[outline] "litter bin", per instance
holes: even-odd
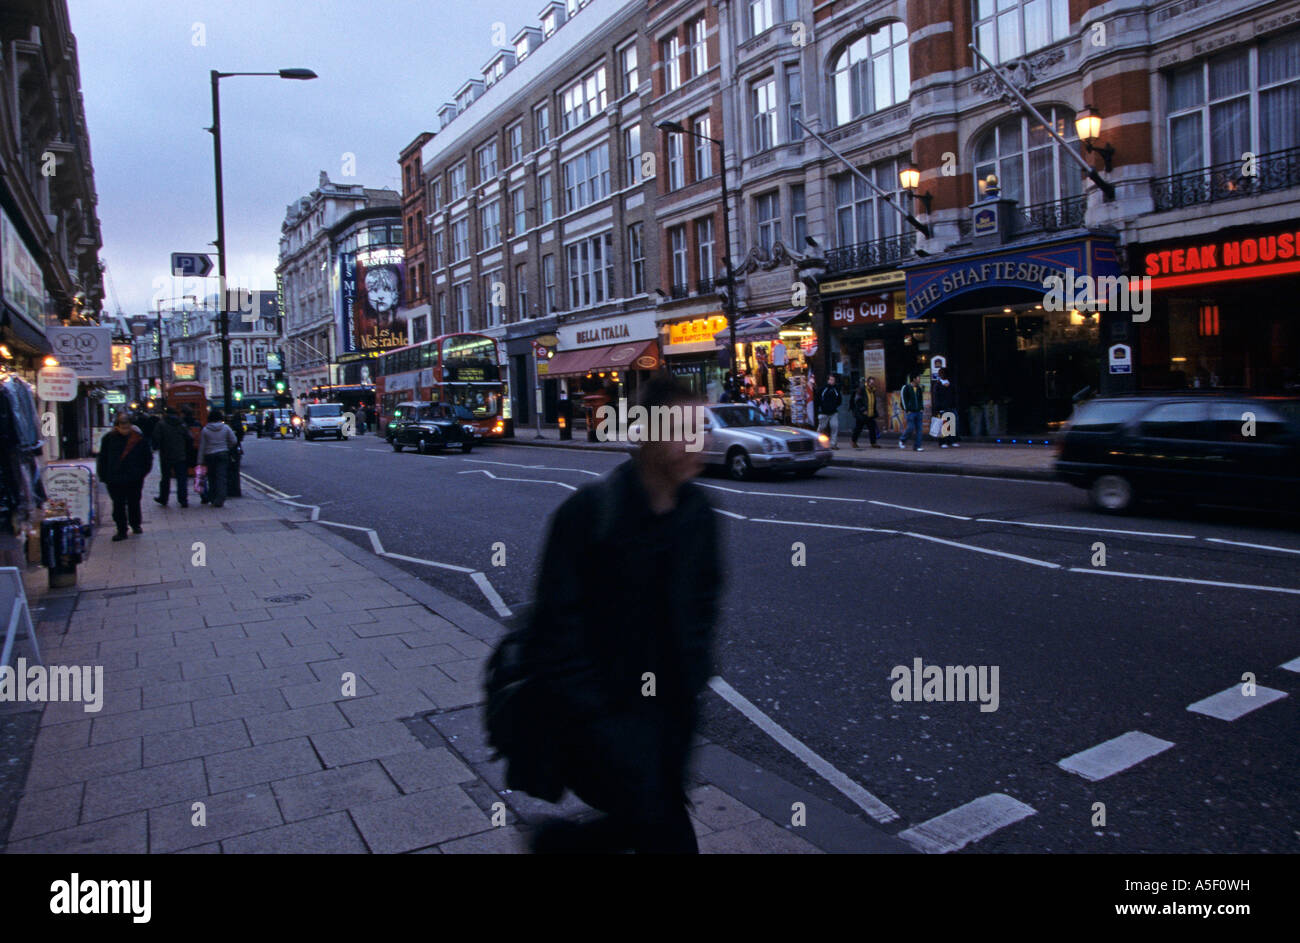
[[[559,440],[572,440],[572,426],[573,416],[572,401],[567,398],[559,400],[558,418],[559,436]]]
[[[85,539],[80,519],[61,517],[47,519],[41,522],[41,562],[49,571],[49,588],[67,587],[76,585],[76,567],[85,557]]]
[[[227,497],[242,497],[240,473],[242,454],[242,447],[237,447],[230,451],[230,459],[228,463],[227,492]]]

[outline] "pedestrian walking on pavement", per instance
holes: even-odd
[[[817,397],[817,411],[819,418],[817,428],[818,434],[829,430],[831,449],[838,449],[838,411],[843,399],[836,385],[838,376],[832,372],[827,379],[827,384],[819,393]]]
[[[939,369],[933,381],[931,394],[932,402],[932,416],[940,419],[940,448],[958,447],[955,428],[957,412],[955,391],[945,367]],[[951,413],[951,421],[944,422],[946,413]]]
[[[642,443],[633,458],[570,497],[554,515],[542,560],[537,602],[521,646],[522,662],[542,685],[546,735],[558,781],[605,816],[591,822],[550,821],[534,832],[533,850],[540,853],[577,852],[699,853],[686,805],[685,781],[691,743],[698,722],[698,698],[711,674],[714,628],[722,578],[715,517],[704,491],[691,481],[701,469],[698,452],[689,451],[684,433]],[[658,376],[645,382],[640,400],[650,413],[700,405],[694,395],[671,376]],[[571,555],[574,546],[586,547],[586,564],[574,568]]]
[[[132,423],[129,414],[123,411],[116,415],[113,427],[101,440],[97,462],[97,475],[105,484],[112,500],[112,516],[116,527],[115,542],[127,539],[128,524],[134,533],[143,534],[141,502],[144,480],[152,468],[153,460],[151,449],[141,430]]]
[[[920,386],[920,378],[918,373],[912,373],[909,382],[902,387],[901,394],[902,408],[906,417],[904,430],[899,439],[899,448],[902,449],[909,434],[914,434],[913,442],[915,451],[923,451],[922,442],[922,429],[921,425],[923,409],[923,392]]]
[[[199,452],[203,463],[206,467],[206,476],[209,490],[208,501],[214,507],[219,508],[223,506],[227,493],[227,476],[229,467],[231,450],[238,448],[238,441],[234,433],[224,422],[224,415],[220,409],[210,411],[207,425],[203,427],[200,441]]]
[[[876,392],[874,377],[868,377],[861,381],[851,401],[851,407],[855,423],[851,439],[854,449],[859,448],[858,441],[864,426],[868,431],[870,448],[879,448],[877,441],[877,421],[879,401]]]
[[[178,505],[183,508],[188,506],[187,485],[190,447],[188,430],[182,424],[180,416],[175,408],[168,406],[162,421],[155,428],[153,436],[153,446],[158,453],[159,467],[161,474],[159,493],[154,499],[161,506],[167,506],[170,495],[171,480],[175,479],[176,496]]]

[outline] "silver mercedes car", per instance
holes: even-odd
[[[813,431],[779,423],[763,415],[757,407],[746,404],[715,404],[707,407],[708,414],[704,435],[702,453],[705,463],[723,467],[731,478],[741,481],[751,477],[756,470],[789,472],[801,477],[811,476],[832,461],[829,438]]]

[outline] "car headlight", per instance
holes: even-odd
[[[466,434],[473,435],[475,431],[474,427],[470,425],[463,425],[462,428]]]
[[[818,434],[818,440],[819,444],[823,446],[829,446],[830,442],[830,438],[825,434]]]
[[[766,453],[771,453],[777,450],[776,444],[770,439],[764,438],[762,441],[762,450]]]

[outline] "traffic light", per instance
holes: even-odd
[[[243,396],[243,392],[241,388],[236,388],[234,391],[234,398],[236,402],[242,401]]]
[[[275,384],[275,389],[277,394],[284,394],[286,391],[286,384],[284,380],[277,380]]]
[[[158,388],[155,381],[155,384],[151,384],[148,390],[148,397],[151,399],[157,398],[159,394]]]

